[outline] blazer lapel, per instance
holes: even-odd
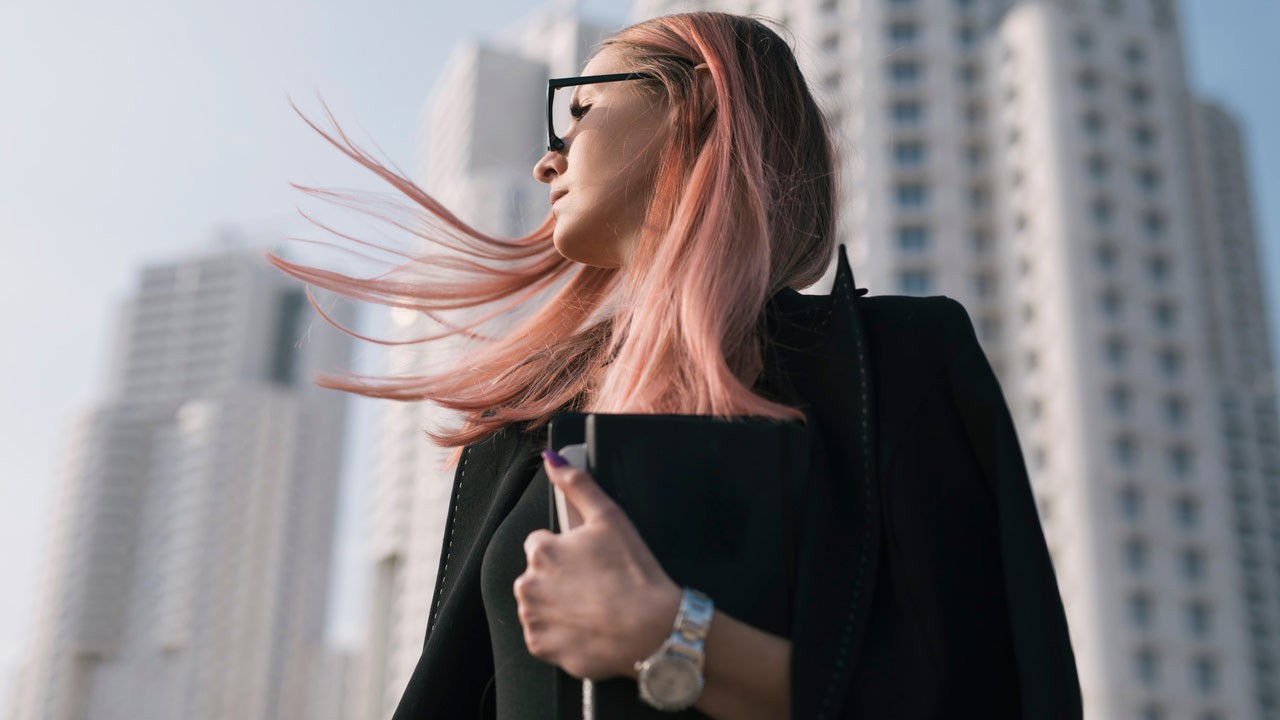
[[[807,296],[786,288],[771,300],[769,318],[776,362],[783,384],[789,384],[812,422],[820,429],[815,438],[824,447],[829,471],[814,473],[822,481],[810,490],[818,494],[809,505],[815,514],[805,518],[792,643],[792,717],[829,718],[840,711],[865,633],[880,556],[881,522],[875,429],[880,421],[873,394],[874,373],[860,311],[862,290],[856,290],[843,244],[839,246],[835,284],[829,296]]]

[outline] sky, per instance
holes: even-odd
[[[411,171],[420,166],[424,105],[451,50],[458,42],[493,35],[495,17],[513,23],[532,9],[527,0],[480,0],[464,3],[363,0],[180,3],[136,0],[45,0],[0,4],[0,267],[5,339],[0,345],[0,574],[0,700],[28,639],[65,435],[76,414],[101,398],[115,305],[131,290],[140,267],[208,249],[232,226],[270,246],[289,233],[321,238],[294,211],[307,203],[290,182],[323,187],[387,189],[308,128],[289,106],[290,97],[311,117],[320,117],[320,95],[358,142]],[[1277,318],[1280,265],[1280,100],[1272,69],[1280,66],[1280,5],[1271,0],[1181,0],[1182,25],[1193,89],[1228,106],[1244,123],[1272,317]],[[367,437],[355,432],[343,493],[331,633],[346,645],[357,641],[362,610],[361,513],[367,494],[355,479]],[[628,16],[625,0],[595,0],[582,3],[587,15],[620,25]],[[358,404],[351,425],[367,428],[372,417],[368,401]]]

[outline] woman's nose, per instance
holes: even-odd
[[[565,158],[562,151],[548,150],[544,155],[535,165],[533,169],[533,174],[536,180],[543,183],[549,184],[558,176],[564,172]]]

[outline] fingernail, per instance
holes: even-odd
[[[550,449],[544,449],[541,453],[544,459],[551,463],[552,467],[562,467],[569,464],[569,462],[555,451]]]

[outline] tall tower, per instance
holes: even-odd
[[[593,45],[613,29],[581,20],[570,2],[538,10],[491,41],[462,43],[453,53],[428,106],[429,126],[423,129],[428,159],[420,184],[457,215],[484,232],[511,238],[529,233],[549,214],[547,188],[532,177],[532,167],[545,151],[545,92],[548,77],[578,75]],[[454,414],[429,403],[386,403],[381,422],[378,472],[372,501],[370,547],[373,566],[366,644],[366,689],[361,718],[383,720],[392,714],[421,655],[437,572],[448,559],[442,548],[454,472],[440,469],[450,450],[436,447],[423,432],[427,428],[459,427],[461,420]],[[463,339],[392,348],[386,370],[392,374],[433,371],[453,361],[467,349]],[[406,339],[440,331],[440,327],[416,313],[396,310],[389,313],[392,336]],[[496,319],[478,329],[484,335],[500,335],[513,318]],[[420,249],[427,254],[441,254],[442,248],[425,244]],[[449,320],[466,321],[456,313]]]
[[[325,695],[316,678],[326,670],[325,621],[343,430],[344,397],[310,384],[313,371],[341,369],[347,355],[348,338],[313,317],[301,287],[265,262],[259,252],[231,251],[147,267],[120,317],[106,399],[84,414],[71,432],[58,496],[40,610],[17,704],[20,720],[70,720],[132,718],[319,718],[310,698]]]
[[[1277,593],[1275,397],[1241,154],[1230,119],[1195,104],[1188,89],[1175,8],[1171,0],[807,0],[637,0],[634,19],[697,8],[759,14],[783,22],[815,92],[839,128],[844,188],[840,233],[860,282],[877,294],[950,295],[966,305],[1011,405],[1070,621],[1087,715],[1092,718],[1276,718]]]
[[[1280,428],[1277,421],[1276,384],[1259,245],[1254,227],[1244,139],[1234,118],[1216,103],[1198,102],[1192,115],[1198,220],[1198,274],[1207,284],[1208,362],[1216,381],[1221,414],[1219,427],[1226,453],[1225,478],[1237,544],[1235,558],[1240,568],[1251,669],[1247,674],[1263,718],[1280,717]]]

